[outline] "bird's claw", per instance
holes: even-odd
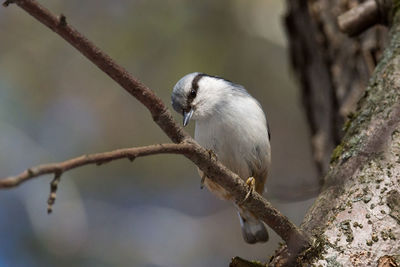
[[[207,149],[208,154],[209,152],[210,159],[217,160],[218,160],[217,156],[213,150],[209,149]]]
[[[253,192],[254,190],[255,192],[255,179],[254,177],[250,177],[246,180],[246,184],[248,187],[248,191],[245,197],[241,202],[242,203],[244,203],[250,196]]]

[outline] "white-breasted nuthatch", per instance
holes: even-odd
[[[179,113],[183,115],[183,126],[187,125],[191,119],[196,120],[195,133],[195,140],[205,148],[213,151],[219,161],[246,181],[252,181],[255,191],[261,194],[264,192],[264,186],[270,166],[271,157],[270,144],[270,135],[265,115],[259,102],[249,94],[243,86],[235,84],[222,78],[200,73],[192,73],[181,78],[175,86],[172,93],[172,106]],[[248,243],[264,242],[268,240],[268,233],[262,221],[249,211],[245,210],[240,204],[236,203],[244,240]],[[220,186],[205,177],[204,183],[209,190],[221,198],[231,200],[232,196]],[[200,176],[204,174],[199,170]]]

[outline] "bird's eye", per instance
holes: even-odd
[[[190,93],[190,97],[195,98],[197,94],[196,90],[192,89]]]

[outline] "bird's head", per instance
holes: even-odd
[[[229,97],[239,92],[246,92],[242,86],[234,84],[233,83],[222,78],[208,75],[203,73],[196,72],[188,74],[179,80],[174,87],[171,98],[174,110],[183,115],[183,125],[186,126],[192,117],[195,120],[202,120],[214,115],[215,113],[220,112]]]

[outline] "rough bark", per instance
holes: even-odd
[[[400,203],[400,167],[399,163],[400,145],[400,52],[398,45],[400,38],[400,21],[398,16],[392,30],[392,39],[383,59],[378,66],[368,88],[360,102],[355,116],[348,124],[345,137],[334,153],[331,169],[325,179],[326,183],[323,192],[309,211],[302,225],[303,229],[318,236],[325,246],[320,259],[316,258],[312,262],[327,265],[329,261],[347,265],[351,262],[354,266],[377,265],[380,257],[400,254],[400,219],[399,215]]]
[[[351,116],[355,109],[357,101],[361,96],[375,67],[381,56],[383,48],[386,42],[387,30],[383,27],[376,27],[356,38],[350,38],[340,32],[337,23],[337,17],[355,5],[358,1],[350,0],[337,1],[321,0],[287,0],[288,9],[285,21],[292,64],[299,79],[302,92],[303,101],[310,127],[312,138],[313,154],[320,177],[326,174],[329,168],[329,162],[332,151],[339,143],[343,135],[342,126],[347,116]]]
[[[394,18],[389,37],[390,42],[376,68],[363,95],[357,105],[357,109],[345,125],[344,130],[345,134],[340,144],[333,153],[329,170],[324,179],[324,185],[320,194],[313,205],[307,213],[301,227],[303,231],[313,235],[314,239],[312,248],[305,252],[296,262],[301,266],[398,266],[400,251],[400,94],[400,12],[396,12]],[[293,266],[290,256],[283,247],[275,256],[273,264],[277,266]],[[332,86],[319,89],[321,90],[331,90]],[[354,81],[361,82],[360,78]],[[355,77],[360,77],[358,73]]]

